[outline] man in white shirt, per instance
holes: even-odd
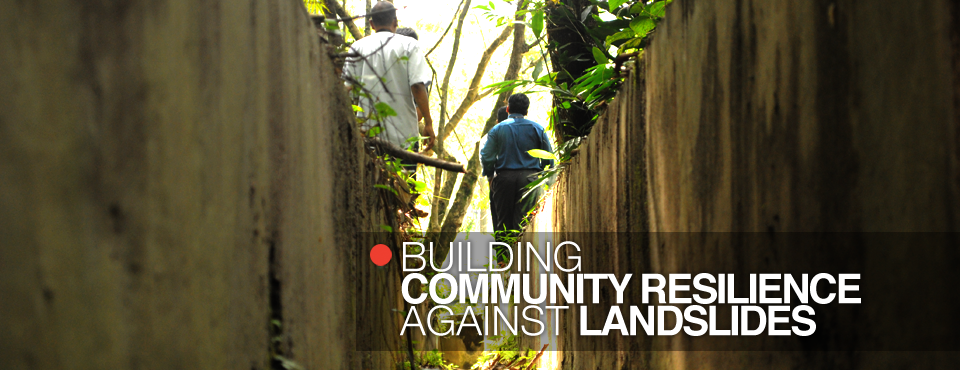
[[[396,9],[392,3],[382,1],[371,7],[371,26],[375,33],[356,42],[350,47],[358,56],[347,59],[344,68],[344,74],[349,82],[362,84],[362,91],[370,96],[361,96],[360,105],[367,114],[375,113],[377,103],[387,103],[397,115],[377,117],[365,123],[365,130],[378,124],[384,130],[377,136],[404,148],[411,146],[408,139],[419,136],[418,119],[418,107],[424,121],[423,136],[429,137],[424,151],[432,148],[436,137],[429,108],[427,86],[431,82],[432,74],[420,49],[416,40],[406,36],[395,34],[398,24],[396,16]]]

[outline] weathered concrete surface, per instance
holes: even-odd
[[[651,223],[658,231],[941,231],[958,229],[958,174],[952,165],[957,161],[957,123],[954,110],[953,51],[950,44],[951,10],[948,1],[903,2],[803,1],[769,2],[721,1],[712,3],[674,4],[647,55]]]
[[[556,188],[553,229],[563,233],[590,231],[615,232],[960,231],[960,112],[957,7],[948,1],[899,2],[718,0],[672,2],[640,67],[602,118]],[[599,258],[584,258],[584,269],[608,273],[727,272],[741,274],[782,270],[787,265],[826,271],[852,264],[876,276],[896,276],[896,271],[923,271],[929,286],[900,284],[894,279],[863,288],[872,301],[855,316],[843,311],[824,311],[824,322],[843,323],[858,338],[832,337],[826,340],[876,348],[895,340],[919,341],[890,335],[904,327],[928,327],[921,317],[884,317],[911,298],[933,311],[956,309],[956,302],[937,293],[950,290],[957,277],[952,261],[960,259],[955,249],[892,251],[882,237],[864,237],[859,251],[839,258],[824,248],[796,248],[783,254],[720,243],[708,236],[698,243],[672,245],[667,234],[652,233],[647,240],[641,234],[608,234],[602,237],[616,247]],[[567,331],[558,339],[563,369],[623,368],[690,369],[752,368],[952,368],[957,354],[894,352],[649,352],[658,349],[698,349],[695,345],[678,338],[588,341],[575,337],[577,315],[566,314]],[[956,322],[939,322],[929,329],[929,343],[949,340]]]
[[[358,232],[376,230],[384,220],[372,182],[376,172],[363,153],[346,97],[300,1],[159,0],[155,1],[1,0],[0,5],[0,263],[0,369],[266,369],[275,350],[309,369],[361,368],[355,327],[357,275],[382,275],[382,285],[364,289],[364,293],[395,294],[392,269],[354,271],[369,241],[359,241]],[[379,307],[365,307],[369,320],[391,320],[395,314]],[[365,368],[384,368],[383,356],[366,356]]]

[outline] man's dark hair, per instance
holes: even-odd
[[[509,110],[510,114],[521,114],[526,115],[528,111],[529,103],[529,99],[525,94],[521,93],[517,93],[512,95],[508,98],[508,102]]]
[[[503,106],[498,109],[497,116],[497,122],[501,122],[507,119],[508,117],[507,107]]]
[[[385,1],[378,1],[371,9],[370,14],[370,20],[372,24],[379,26],[388,26],[397,20],[395,7],[392,3]]]
[[[410,37],[415,39],[419,41],[418,36],[415,30],[409,27],[401,27],[397,29],[395,33],[401,35]]]

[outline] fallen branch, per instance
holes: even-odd
[[[386,153],[397,158],[408,161],[418,163],[437,168],[453,172],[466,173],[464,165],[459,163],[446,161],[441,159],[430,157],[420,154],[408,151],[401,148],[396,145],[378,138],[368,138],[368,142],[377,146]]]
[[[538,361],[549,344],[544,344],[542,348],[530,363],[526,370],[532,370],[536,365],[537,361]]]

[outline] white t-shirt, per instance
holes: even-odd
[[[433,76],[430,70],[416,40],[409,37],[388,32],[377,32],[354,43],[350,48],[361,57],[347,59],[344,68],[344,75],[362,84],[364,89],[371,97],[360,97],[360,106],[364,109],[363,115],[367,116],[376,111],[375,107],[378,102],[386,103],[396,112],[396,116],[383,117],[380,121],[372,119],[364,124],[365,130],[379,123],[383,128],[380,137],[401,147],[407,147],[407,139],[419,135],[417,115],[410,86],[419,83],[429,84]]]

